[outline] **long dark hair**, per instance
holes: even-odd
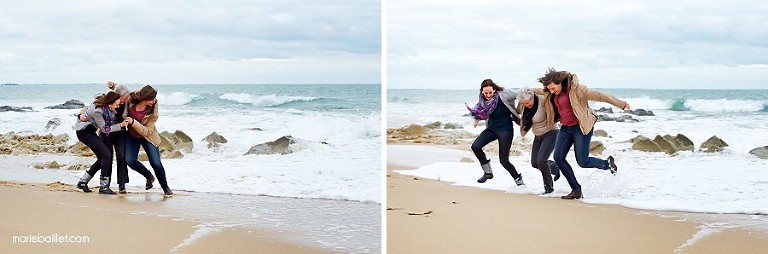
[[[539,82],[542,83],[545,89],[547,85],[551,83],[558,84],[562,85],[562,91],[568,91],[570,86],[570,80],[571,76],[569,72],[565,71],[558,71],[551,67],[548,69],[546,74],[538,79]]]
[[[131,104],[135,105],[141,102],[142,101],[155,99],[157,94],[157,90],[150,86],[151,85],[147,85],[143,87],[138,91],[135,91],[130,93],[130,100]]]
[[[491,86],[496,91],[502,91],[505,89],[495,83],[490,79],[484,79],[481,84],[480,90],[482,93],[482,89],[485,87]]]
[[[120,98],[120,95],[112,91],[109,92],[103,95],[96,97],[94,103],[97,107],[101,107],[105,105],[110,105],[112,104]]]

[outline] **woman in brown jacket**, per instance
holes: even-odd
[[[161,139],[157,130],[155,124],[159,116],[156,97],[157,91],[149,85],[143,87],[139,90],[131,93],[126,109],[124,113],[124,118],[128,126],[129,135],[126,136],[125,159],[127,164],[132,168],[140,168],[147,171],[145,166],[137,160],[138,154],[139,146],[143,147],[146,154],[165,195],[172,195],[173,193],[168,186],[158,147],[161,143]],[[148,179],[146,189],[150,189],[152,186],[150,179]]]
[[[539,169],[541,173],[545,191],[541,194],[545,195],[554,192],[552,174],[556,175],[555,180],[559,179],[559,171],[556,167],[550,168],[548,160],[554,149],[556,140],[558,133],[558,129],[554,122],[553,106],[546,100],[546,96],[549,92],[543,89],[533,89],[525,87],[519,90],[518,95],[519,104],[517,109],[520,114],[520,128],[521,136],[525,136],[528,131],[532,131],[535,137],[532,145],[531,154],[531,165],[535,168]]]
[[[582,199],[581,187],[576,178],[573,170],[565,158],[572,146],[574,147],[575,155],[578,165],[583,168],[597,168],[609,170],[615,175],[617,168],[611,155],[605,160],[589,156],[590,141],[593,134],[593,127],[597,120],[597,116],[593,109],[589,107],[588,100],[606,102],[623,109],[629,109],[628,103],[613,96],[589,89],[584,85],[580,84],[576,75],[565,71],[560,71],[550,68],[546,74],[537,80],[550,92],[546,97],[554,106],[554,119],[559,120],[561,125],[555,144],[554,157],[555,162],[568,182],[572,190],[568,195],[561,197],[565,199]]]

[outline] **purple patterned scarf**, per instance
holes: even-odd
[[[105,124],[106,135],[108,136],[110,134],[111,130],[111,126],[113,123],[113,119],[112,114],[108,106],[106,105],[102,106],[102,107]]]
[[[473,117],[478,120],[487,120],[490,115],[496,107],[499,100],[499,96],[496,92],[486,106],[486,101],[484,97],[481,92],[478,103],[471,109],[465,102],[465,105],[470,112]]]

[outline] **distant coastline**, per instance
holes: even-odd
[[[4,83],[1,85],[6,86],[16,86],[19,84],[13,83]]]

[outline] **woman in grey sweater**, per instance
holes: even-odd
[[[120,96],[116,93],[111,91],[106,94],[96,98],[93,104],[86,107],[85,114],[88,119],[88,122],[77,121],[74,127],[76,131],[76,135],[80,141],[90,148],[96,154],[97,158],[96,163],[100,165],[101,174],[99,194],[117,194],[109,188],[111,180],[112,157],[113,157],[112,151],[107,145],[106,141],[111,133],[125,130],[126,122],[117,122],[117,118],[115,118],[116,109],[119,105]],[[77,187],[85,192],[91,192],[87,185],[88,181],[94,176],[95,172],[86,171],[78,183]],[[101,132],[101,137],[97,134],[97,130]]]

